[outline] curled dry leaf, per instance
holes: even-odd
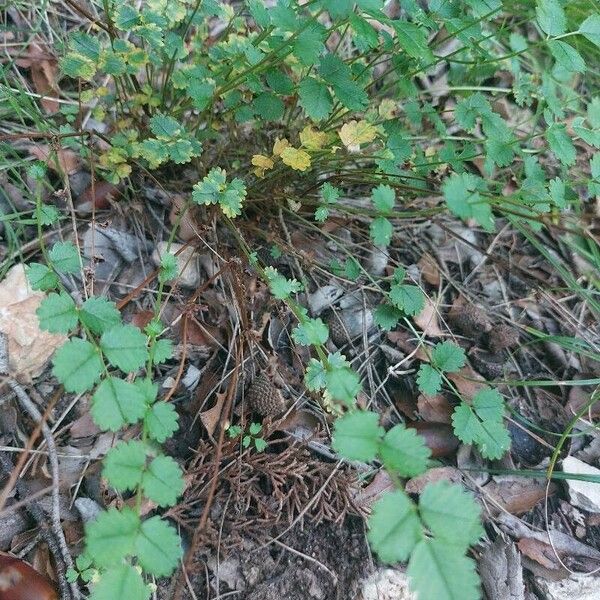
[[[208,432],[209,436],[213,435],[220,420],[223,407],[227,394],[225,393],[216,393],[216,402],[213,407],[200,413],[200,420]]]
[[[429,337],[441,337],[444,333],[441,329],[439,323],[439,312],[435,303],[427,296],[423,310],[417,315],[413,319],[416,325]]]
[[[64,335],[49,333],[40,329],[36,315],[36,311],[44,297],[44,293],[31,290],[27,281],[23,264],[18,264],[11,268],[6,277],[0,284],[0,331],[7,335],[9,348],[9,365],[11,370],[18,374],[27,374],[32,377],[36,377],[41,374],[46,363],[57,348],[63,344],[66,339]]]
[[[73,174],[80,168],[81,162],[79,156],[72,150],[63,148],[59,149],[55,152],[48,145],[40,144],[35,144],[28,147],[29,154],[46,163],[48,167],[57,172],[63,172],[69,175]]]
[[[436,287],[440,285],[441,281],[441,275],[437,261],[429,254],[425,253],[418,261],[417,265],[423,278],[424,278],[426,282]]]

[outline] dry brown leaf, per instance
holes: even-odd
[[[484,378],[473,370],[470,366],[466,366],[455,373],[447,373],[446,376],[453,382],[461,396],[469,400],[473,398],[478,392],[487,387]]]
[[[46,113],[51,114],[58,112],[59,108],[59,103],[54,99],[58,97],[58,87],[56,82],[58,70],[58,62],[54,55],[44,51],[38,42],[32,41],[27,48],[26,54],[16,59],[15,62],[19,66],[30,70],[31,78],[35,89],[38,94],[45,97],[41,99],[41,103]]]
[[[438,394],[431,396],[420,394],[417,400],[418,412],[424,421],[450,424],[453,411],[453,407],[447,399],[442,394]]]
[[[370,510],[373,504],[380,498],[382,494],[395,488],[394,483],[386,471],[382,470],[377,472],[371,482],[355,496],[354,501],[357,507],[363,509]]]
[[[499,514],[500,510],[504,510],[513,515],[520,515],[529,511],[539,502],[544,499],[546,492],[546,482],[538,481],[531,479],[505,477],[492,480],[482,488],[484,493],[488,495],[493,502],[488,502],[488,508],[492,514]],[[553,482],[549,489],[549,495],[555,494],[557,487]]]
[[[31,290],[27,282],[24,266],[19,264],[11,268],[6,277],[0,284],[0,330],[7,335],[9,348],[9,365],[12,371],[18,374],[27,374],[32,377],[38,377],[42,372],[46,363],[57,348],[66,341],[66,336],[59,334],[53,334],[40,330],[36,311],[46,294]]]
[[[216,393],[216,402],[214,407],[200,413],[200,419],[210,436],[212,437],[221,419],[221,415],[223,407],[227,394],[225,393]]]
[[[59,149],[54,153],[48,145],[40,144],[29,146],[28,150],[31,155],[44,162],[47,163],[48,167],[57,172],[63,172],[70,175],[78,171],[81,164],[79,157],[75,152],[69,149]]]
[[[441,282],[441,275],[438,264],[434,258],[429,253],[424,253],[418,262],[417,265],[420,269],[421,274],[427,283],[437,287]]]
[[[457,468],[449,466],[444,467],[437,467],[430,469],[423,474],[409,480],[406,484],[405,491],[410,494],[420,494],[427,485],[431,483],[435,483],[439,481],[447,481],[451,483],[459,484],[462,483],[462,474]]]
[[[423,310],[413,319],[416,325],[429,337],[440,337],[444,334],[439,325],[439,313],[436,304],[434,304],[433,300],[427,297],[425,303]]]
[[[454,435],[452,426],[445,423],[428,422],[418,421],[418,422],[407,423],[407,427],[415,429],[422,438],[430,450],[433,458],[445,457],[454,454],[459,445],[459,439]]]
[[[561,566],[551,545],[549,544],[533,538],[523,538],[518,541],[518,548],[524,555],[538,563],[547,569],[554,570],[560,570]]]

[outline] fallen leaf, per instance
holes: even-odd
[[[441,394],[437,394],[432,396],[421,394],[417,400],[418,413],[422,417],[424,421],[428,422],[451,423],[451,418],[454,408],[446,398],[446,397]]]
[[[44,293],[31,290],[26,279],[25,270],[23,264],[18,264],[11,268],[4,280],[0,284],[0,331],[7,335],[9,348],[9,365],[12,371],[18,374],[27,374],[33,378],[41,374],[47,362],[57,348],[66,341],[66,336],[59,334],[53,334],[43,331],[39,327],[36,311],[45,296]]]
[[[80,168],[81,162],[79,156],[73,150],[60,148],[55,153],[48,145],[38,144],[29,146],[28,150],[31,155],[44,162],[47,163],[48,167],[57,172],[63,172],[69,175],[73,174]]]
[[[427,336],[434,337],[440,337],[444,334],[439,325],[439,312],[437,307],[433,300],[428,297],[427,296],[423,310],[416,316],[412,319],[415,323]]]
[[[420,259],[417,264],[423,277],[427,283],[437,287],[441,282],[441,276],[438,264],[434,258],[426,252]]]
[[[457,372],[453,373],[446,373],[446,375],[453,383],[456,387],[460,395],[470,401],[478,392],[487,387],[485,380],[482,376],[477,373],[469,366],[465,366]]]
[[[216,393],[216,402],[214,407],[200,413],[200,420],[205,427],[210,437],[212,437],[221,419],[221,416],[223,405],[227,396],[227,393]]]
[[[436,423],[419,421],[417,422],[408,423],[407,427],[415,429],[419,435],[424,439],[425,443],[431,451],[431,457],[436,458],[450,456],[455,452],[459,444],[458,438],[454,435],[452,426],[445,423]]]
[[[54,114],[59,111],[59,103],[54,99],[58,97],[58,87],[56,83],[58,68],[58,63],[56,59],[52,54],[43,51],[40,45],[33,40],[28,46],[26,55],[16,60],[17,65],[29,69],[34,87],[37,93],[45,97],[41,99],[41,104],[47,114]]]
[[[394,483],[385,470],[379,470],[368,485],[359,492],[354,498],[354,502],[358,508],[370,510],[372,506],[381,496],[384,493],[395,488]]]
[[[410,494],[420,494],[428,484],[443,481],[458,484],[462,483],[462,474],[457,468],[450,466],[444,467],[436,467],[430,469],[423,474],[409,480],[406,484],[405,491]]]

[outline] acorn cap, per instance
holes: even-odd
[[[276,416],[282,413],[285,409],[285,402],[280,391],[270,380],[265,374],[260,374],[252,383],[246,393],[246,397],[253,411],[263,416]]]

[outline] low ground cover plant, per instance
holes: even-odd
[[[417,501],[403,490],[403,480],[425,473],[434,463],[423,437],[400,423],[384,430],[377,412],[358,399],[362,379],[347,355],[329,350],[330,327],[299,301],[309,284],[268,265],[246,239],[240,223],[258,213],[283,210],[287,220],[304,219],[326,235],[328,222],[341,215],[366,221],[370,244],[386,255],[402,243],[402,219],[414,218],[415,199],[423,202],[422,219],[449,213],[482,232],[495,233],[498,219],[532,236],[557,221],[565,226],[565,240],[580,257],[599,265],[597,247],[577,221],[600,186],[600,100],[593,95],[600,44],[600,16],[587,2],[472,0],[459,1],[308,0],[220,2],[213,0],[104,0],[93,13],[71,1],[88,25],[67,34],[60,62],[62,84],[95,121],[108,124],[110,133],[83,127],[68,106],[40,128],[94,164],[96,177],[117,184],[150,173],[159,180],[183,180],[187,201],[179,217],[199,206],[205,219],[237,237],[240,255],[296,317],[292,340],[309,351],[304,384],[334,416],[332,448],[344,460],[383,465],[396,486],[377,501],[368,520],[370,546],[383,563],[407,562],[412,587],[423,600],[480,598],[479,581],[470,550],[484,535],[478,502],[460,485],[443,482],[427,484]],[[139,433],[128,441],[118,441],[103,460],[103,476],[115,490],[136,499],[123,508],[110,508],[86,527],[85,550],[70,577],[88,583],[92,600],[150,598],[154,579],[172,574],[183,555],[177,529],[160,515],[161,509],[175,505],[184,487],[181,468],[161,447],[179,429],[173,405],[160,399],[154,377],[156,366],[172,358],[172,348],[160,319],[166,284],[178,276],[177,258],[167,252],[160,263],[154,316],[144,329],[123,322],[115,302],[93,294],[76,303],[63,285],[61,277],[80,272],[83,259],[73,242],[58,242],[43,250],[43,260],[29,263],[28,278],[33,289],[49,292],[38,312],[41,328],[70,337],[53,358],[52,372],[67,392],[91,394],[91,414],[100,430],[116,432],[134,427]],[[500,459],[510,447],[504,398],[494,385],[484,385],[471,400],[463,396],[451,377],[467,364],[464,349],[453,339],[430,343],[413,323],[428,301],[418,279],[400,264],[376,277],[349,251],[345,262],[324,266],[347,281],[360,281],[380,293],[374,321],[385,332],[404,325],[419,339],[423,353],[416,378],[419,391],[430,396],[443,390],[454,397],[452,424],[455,435],[465,444],[473,444],[485,459]],[[253,451],[265,451],[260,422],[245,431],[234,425],[228,433]],[[41,241],[60,215],[39,196],[34,216]],[[591,286],[581,291],[596,311],[598,278],[590,274]],[[36,162],[28,174],[42,183],[45,168]],[[360,206],[346,201],[355,189],[366,199]],[[158,511],[145,519],[140,509],[149,500]],[[451,94],[453,103],[439,103],[439,96]],[[173,242],[180,219],[170,233]]]

